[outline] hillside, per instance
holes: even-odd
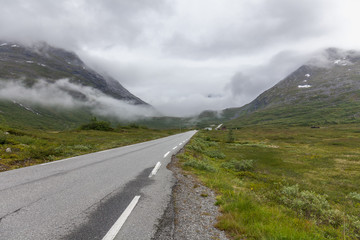
[[[15,43],[0,41],[0,83],[2,91],[0,95],[0,124],[18,127],[26,126],[38,128],[70,128],[90,119],[91,115],[98,115],[104,118],[117,119],[128,118],[132,113],[127,113],[127,107],[136,106],[153,111],[150,105],[132,94],[113,78],[99,74],[85,65],[83,61],[74,53],[42,43],[31,46],[27,46]],[[142,115],[140,110],[138,115]]]
[[[260,124],[281,124],[312,125],[360,122],[360,53],[355,51],[344,51],[332,48],[325,50],[323,59],[316,58],[311,60],[299,68],[277,84],[257,97],[254,101],[240,108],[228,109],[224,110],[224,115],[228,117],[232,115],[233,120],[230,121],[229,125],[239,127],[243,125]]]

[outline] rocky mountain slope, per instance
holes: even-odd
[[[345,123],[360,122],[360,53],[355,51],[344,51],[332,48],[325,51],[299,68],[277,84],[257,97],[254,101],[240,108],[228,109],[224,110],[224,115],[228,118],[234,118],[229,125],[238,126],[246,124],[267,124],[276,123],[310,125],[316,125],[330,123]]]
[[[113,78],[102,75],[89,68],[76,54],[62,49],[53,47],[45,43],[39,43],[31,46],[27,46],[11,42],[0,41],[0,125],[14,127],[58,128],[62,129],[75,127],[82,123],[87,122],[93,115],[112,120],[128,119],[134,116],[149,115],[155,111],[150,105],[132,94]]]
[[[119,82],[109,77],[105,77],[87,67],[76,54],[59,48],[52,47],[45,43],[39,43],[31,47],[22,45],[15,43],[11,43],[0,41],[0,80],[19,79],[25,80],[30,87],[39,79],[44,79],[49,82],[52,82],[62,78],[69,78],[70,82],[85,86],[89,86],[99,90],[104,93],[117,99],[126,101],[133,104],[147,104],[124,88]],[[80,93],[74,93],[75,96],[80,96]]]

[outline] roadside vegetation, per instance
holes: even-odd
[[[234,239],[360,239],[360,125],[334,125],[323,128],[297,127],[249,127],[237,130],[213,131],[201,131],[196,134],[179,157],[185,171],[197,175],[204,184],[218,192],[217,202],[223,215],[218,219],[217,227],[225,231]]]
[[[99,121],[92,119],[90,123],[82,125],[79,129],[66,131],[54,131],[34,129],[20,130],[0,126],[0,171],[4,171],[33,165],[70,157],[103,150],[151,140],[167,136],[178,133],[178,130],[154,130],[134,124],[123,126],[111,127],[110,123],[103,121]]]

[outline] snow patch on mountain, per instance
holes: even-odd
[[[312,86],[310,85],[298,85],[298,88],[310,88]]]
[[[346,66],[352,63],[345,59],[338,59],[334,61],[334,64],[337,65]]]
[[[17,105],[33,113],[37,115],[41,115],[39,113],[27,106],[23,105],[23,104],[18,102],[14,100],[12,102]]]

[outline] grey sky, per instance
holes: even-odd
[[[202,110],[241,106],[252,100],[263,91],[272,86],[306,61],[312,52],[323,48],[332,47],[360,49],[360,34],[357,25],[360,21],[357,11],[360,7],[360,1],[356,0],[220,0],[78,0],[0,0],[0,39],[25,42],[46,41],[50,44],[72,50],[79,54],[87,64],[114,77],[133,93],[166,114],[183,116],[197,113]]]

